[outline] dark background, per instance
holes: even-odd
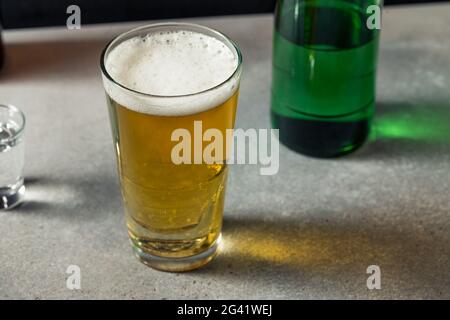
[[[275,0],[0,0],[0,18],[3,28],[21,28],[60,25],[65,25],[67,17],[66,8],[73,3],[81,7],[81,18],[82,24],[127,21],[171,18],[239,14],[272,12],[275,5]],[[427,1],[423,0],[384,0],[385,5],[413,3],[438,2],[446,0]]]

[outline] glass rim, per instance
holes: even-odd
[[[13,105],[9,104],[0,104],[0,110],[3,109],[10,111],[11,111],[16,114],[19,115],[21,122],[19,128],[11,137],[0,139],[0,142],[10,141],[16,139],[21,136],[24,131],[26,122],[26,119],[24,113],[17,107]]]
[[[214,29],[199,24],[180,22],[164,22],[162,23],[157,23],[149,24],[137,27],[122,33],[118,35],[108,42],[101,54],[100,61],[100,65],[102,73],[106,78],[121,89],[133,94],[135,94],[150,98],[164,98],[166,99],[187,97],[199,95],[212,91],[221,87],[233,79],[240,71],[242,63],[242,54],[237,44],[226,35]],[[201,91],[186,94],[176,95],[160,95],[141,92],[123,85],[114,79],[108,72],[105,65],[105,59],[108,52],[112,45],[119,42],[130,34],[144,30],[160,27],[182,27],[184,26],[204,30],[224,38],[232,47],[234,49],[237,56],[238,62],[234,71],[227,79],[212,87]]]

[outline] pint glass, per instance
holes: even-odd
[[[164,23],[141,27],[118,36],[105,49],[101,58],[101,67],[106,94],[126,215],[128,233],[135,253],[142,262],[154,268],[167,271],[185,271],[197,268],[209,262],[216,254],[220,239],[224,201],[224,196],[228,170],[226,162],[227,152],[223,152],[221,160],[213,163],[194,160],[200,157],[206,147],[206,141],[202,139],[202,132],[211,128],[226,136],[226,131],[232,130],[234,126],[242,59],[238,47],[224,35],[216,31],[199,25],[175,23]],[[180,142],[179,131],[188,135],[187,147],[181,151],[183,157],[191,161],[178,162],[173,159],[175,149]],[[199,123],[202,131],[198,130]]]
[[[290,148],[304,154],[319,157],[334,157],[350,152],[362,145],[368,135],[375,104],[375,89],[378,45],[380,31],[378,23],[381,18],[382,0],[278,0],[276,9],[273,48],[272,103],[272,123],[274,128],[279,128],[280,141]]]

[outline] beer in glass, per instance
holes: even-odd
[[[203,161],[178,163],[173,161],[173,149],[179,142],[172,136],[177,129],[183,129],[191,135],[192,148],[183,151],[193,153],[188,157],[193,159],[203,152],[206,144],[196,131],[196,124],[201,123],[202,130],[215,129],[226,137],[226,131],[234,127],[241,67],[241,55],[237,46],[223,34],[202,26],[182,23],[163,23],[138,28],[118,36],[107,46],[102,55],[101,65],[109,112],[126,215],[127,227],[134,251],[141,261],[154,268],[167,271],[186,271],[202,266],[211,260],[216,254],[220,239],[228,167],[226,163],[227,152],[223,152],[223,160],[212,163]],[[195,139],[201,143],[195,147]]]

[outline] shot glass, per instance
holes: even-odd
[[[0,105],[0,210],[13,208],[23,201],[25,190],[23,175],[24,159],[24,140],[25,116],[19,109],[11,105]]]

